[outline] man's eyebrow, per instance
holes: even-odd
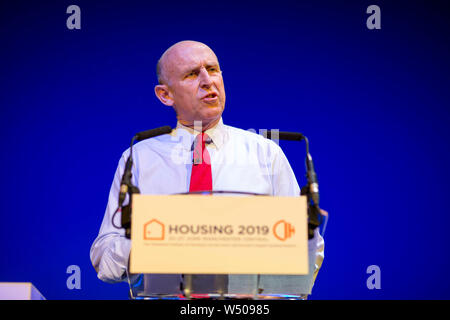
[[[189,67],[184,70],[183,73],[184,74],[192,72],[192,71],[197,72],[200,70],[201,66],[197,66],[193,67]],[[207,63],[205,66],[205,68],[215,67],[219,67],[219,63],[215,62],[210,62],[212,63]]]
[[[198,66],[194,67],[190,67],[186,68],[183,70],[183,74],[189,73],[193,71],[199,71],[200,67]]]
[[[215,62],[211,63],[206,64],[207,69],[209,67],[219,67],[219,63]]]

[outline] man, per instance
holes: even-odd
[[[157,71],[159,85],[155,85],[155,94],[162,103],[174,109],[178,120],[177,127],[172,133],[143,141],[135,145],[133,149],[134,166],[132,183],[140,188],[142,194],[172,194],[203,190],[238,191],[279,196],[298,196],[300,192],[295,176],[282,150],[274,142],[254,133],[224,125],[222,119],[226,99],[223,79],[218,60],[213,51],[203,43],[192,41],[183,41],[175,44],[165,51],[158,62]],[[99,234],[91,248],[91,260],[101,280],[109,282],[125,281],[130,249],[130,240],[126,239],[123,230],[114,228],[112,222],[113,214],[117,207],[120,182],[129,150],[126,150],[120,160],[109,196],[109,201]],[[310,274],[306,276],[280,276],[262,275],[257,282],[263,293],[277,293],[310,294],[314,281],[323,259],[323,240],[316,229],[315,237],[309,241]],[[239,292],[244,284],[254,280],[238,275],[229,277],[228,292]]]

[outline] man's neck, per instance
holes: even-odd
[[[215,120],[210,122],[200,121],[202,120],[196,121],[186,121],[179,119],[178,122],[185,127],[186,127],[199,132],[204,132],[209,129],[214,128],[220,122],[221,118],[219,118]]]

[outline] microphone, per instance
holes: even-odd
[[[267,138],[269,139],[273,138],[272,137],[276,139],[278,134],[278,139],[280,140],[297,141],[301,141],[305,139],[305,137],[300,133],[295,132],[291,132],[275,131],[274,129],[274,134],[272,134],[272,130],[268,130],[270,131],[267,131]]]
[[[139,193],[139,189],[131,185],[132,169],[133,162],[132,155],[132,151],[133,145],[135,141],[140,141],[161,135],[170,133],[173,129],[169,126],[164,126],[157,128],[148,130],[140,132],[135,135],[131,141],[130,148],[130,153],[126,162],[124,173],[122,177],[119,195],[119,207],[121,207],[123,203],[130,188],[134,188]]]
[[[318,207],[319,207],[319,199],[320,201],[319,192],[319,186],[318,181],[311,155],[308,153],[306,158],[307,176],[309,182],[310,188],[310,192],[312,199],[314,205]]]
[[[141,141],[150,138],[155,137],[161,135],[170,133],[172,130],[173,129],[169,126],[165,126],[153,129],[152,129],[145,131],[140,132],[135,135],[136,139],[135,140],[137,141]]]

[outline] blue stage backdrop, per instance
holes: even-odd
[[[5,0],[0,5],[0,118],[2,184],[0,281],[33,282],[47,299],[127,299],[127,284],[110,285],[99,281],[89,259],[89,249],[99,230],[112,180],[119,158],[136,132],[164,125],[176,125],[174,110],[161,104],[154,95],[156,61],[165,49],[177,41],[189,39],[206,43],[216,52],[223,70],[227,100],[223,120],[227,124],[245,129],[276,129],[301,132],[308,136],[321,188],[322,207],[331,214],[326,233],[326,257],[310,299],[449,299],[449,216],[448,201],[450,173],[449,24],[447,1],[251,1],[247,2],[213,1],[27,1]],[[304,144],[281,142],[301,185],[305,183]],[[67,29],[67,7],[74,4],[81,8],[81,29]],[[70,290],[66,284],[70,265],[80,266],[82,288]],[[367,29],[369,5],[377,5],[381,12],[381,29]],[[369,290],[367,267],[377,265],[381,272],[381,288]]]

